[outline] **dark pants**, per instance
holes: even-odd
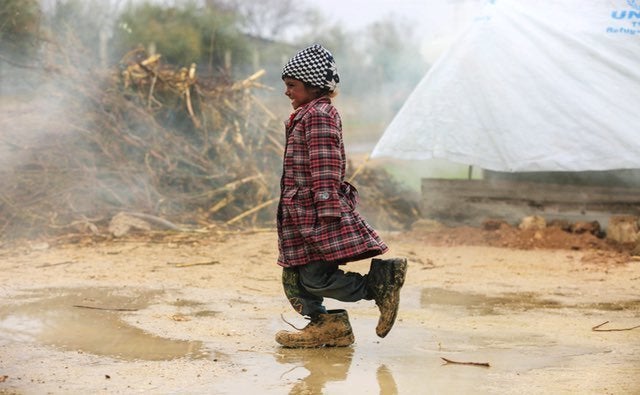
[[[295,310],[302,315],[313,318],[320,314],[328,312],[322,303],[325,297],[345,302],[355,302],[363,299],[372,300],[367,290],[367,276],[354,272],[345,272],[339,269],[339,265],[320,261],[305,265],[287,268],[283,268],[283,283],[285,294]]]

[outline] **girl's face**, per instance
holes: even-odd
[[[283,81],[285,85],[285,95],[290,98],[293,109],[296,109],[301,106],[307,103],[316,98],[317,94],[314,90],[308,89],[302,81],[288,77],[285,77]]]

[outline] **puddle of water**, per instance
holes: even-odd
[[[629,300],[631,301],[611,302],[606,303],[604,302],[585,305],[581,305],[578,307],[584,308],[588,308],[597,310],[610,311],[640,310],[640,300]]]
[[[203,303],[202,302],[185,299],[176,299],[175,301],[171,303],[173,306],[180,307],[194,307],[203,305]]]
[[[340,394],[345,393],[394,395],[400,393],[425,393],[415,390],[421,386],[409,382],[400,384],[396,379],[406,380],[403,372],[407,362],[405,358],[390,357],[380,353],[381,348],[375,343],[371,349],[371,342],[363,342],[362,346],[358,344],[350,347],[299,349],[276,348],[273,352],[244,354],[242,359],[243,369],[246,373],[241,380],[237,378],[220,378],[215,385],[215,389],[208,388],[208,392],[225,393],[254,393],[256,388],[260,388],[261,395],[286,393],[291,395],[314,394]],[[402,354],[406,349],[394,347],[396,354]],[[420,360],[419,367],[425,369],[425,364]],[[408,363],[415,363],[413,359]]]
[[[482,315],[497,315],[511,311],[527,311],[535,309],[576,308],[610,311],[640,310],[640,300],[635,300],[615,302],[573,305],[563,304],[557,301],[542,298],[537,294],[529,292],[517,293],[506,293],[500,296],[489,296],[472,293],[465,293],[437,288],[426,288],[421,291],[420,302],[423,309],[432,305],[454,306],[463,307],[475,314]]]
[[[358,335],[354,347],[339,348],[297,349],[276,348],[273,353],[243,355],[242,364],[247,370],[243,380],[224,379],[216,383],[216,389],[222,393],[245,393],[259,385],[263,394],[287,394],[361,393],[365,394],[434,393],[483,393],[481,388],[492,383],[494,375],[509,372],[519,373],[556,366],[566,366],[574,356],[599,352],[594,348],[563,345],[543,336],[532,339],[529,333],[523,334],[521,338],[491,334],[470,336],[467,332],[398,326],[392,335],[382,340],[376,339],[372,333],[376,321],[359,319],[351,322]],[[445,365],[441,356],[456,361],[490,362],[491,368],[457,365]],[[438,342],[455,346],[445,351],[438,348]]]
[[[167,360],[185,357],[196,359],[209,357],[201,342],[169,339],[150,334],[123,321],[120,316],[127,312],[145,308],[153,297],[159,295],[160,291],[122,290],[99,288],[88,289],[53,289],[33,291],[25,296],[26,303],[0,307],[0,340],[35,342],[72,351],[84,352],[127,360]]]
[[[213,317],[217,316],[222,312],[217,311],[207,310],[203,310],[194,313],[193,316],[198,317]]]
[[[276,347],[256,352],[248,350],[234,354],[233,359],[239,373],[187,383],[189,387],[181,392],[200,393],[254,393],[258,387],[261,394],[365,393],[369,394],[428,393],[482,393],[485,388],[503,384],[495,378],[541,369],[570,367],[575,356],[600,353],[603,349],[585,346],[544,334],[525,332],[498,334],[490,326],[483,331],[473,328],[452,328],[431,323],[409,326],[399,320],[392,334],[383,340],[375,336],[376,319],[354,314],[352,321],[357,342],[352,348],[286,349]],[[0,307],[0,343],[7,341],[39,342],[73,351],[80,351],[128,360],[168,360],[178,358],[206,358],[208,354],[201,343],[167,339],[151,335],[124,322],[120,317],[128,311],[98,310],[86,307],[132,310],[145,308],[162,292],[134,289],[50,289],[27,293],[16,305]],[[547,305],[558,307],[556,303],[542,300],[531,294],[508,294],[496,297],[451,292],[440,289],[422,290],[420,304],[435,304],[487,311],[494,309],[532,309]],[[490,362],[490,368],[456,365],[443,365],[442,356],[457,361]],[[216,315],[215,311],[197,310],[200,303],[191,301],[177,301],[176,307],[193,307],[195,315]],[[273,333],[282,324],[275,319],[266,323],[266,333]],[[535,317],[539,312],[526,313]]]
[[[421,299],[421,306],[424,308],[434,305],[457,306],[464,307],[473,312],[480,315],[496,315],[505,310],[514,311],[512,310],[525,311],[538,308],[559,308],[564,306],[559,302],[540,298],[534,293],[509,293],[499,296],[486,296],[481,294],[465,293],[437,288],[427,288],[422,290]]]

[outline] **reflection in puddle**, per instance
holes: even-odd
[[[398,394],[398,390],[397,385],[389,369],[386,365],[381,365],[377,370],[376,376],[378,383],[380,387],[380,394],[390,395],[394,395]]]
[[[640,310],[640,300],[633,300],[629,301],[624,301],[612,303],[600,302],[583,306],[578,307],[585,307],[594,309],[598,310],[611,311],[636,310]]]
[[[306,369],[309,374],[294,385],[289,394],[318,393],[323,393],[325,385],[329,382],[343,381],[346,380],[353,356],[353,347],[341,347],[339,348],[299,349],[291,349],[283,348],[279,349],[275,356],[277,361],[282,364],[294,364],[295,366],[283,375],[284,377],[300,368]]]
[[[346,381],[349,377],[349,370],[353,359],[354,347],[340,347],[338,348],[298,349],[281,348],[275,353],[276,361],[282,364],[295,366],[282,374],[282,378],[297,378],[297,381],[290,390],[288,394],[318,394],[330,392],[327,386],[334,383]],[[393,395],[398,393],[397,386],[390,369],[384,365],[379,365],[376,374],[380,394]]]
[[[420,301],[423,308],[433,305],[456,306],[465,308],[478,315],[495,315],[510,311],[526,311],[534,309],[542,309],[565,308],[569,307],[610,311],[627,310],[640,310],[640,300],[625,301],[610,303],[600,303],[573,305],[566,305],[556,301],[542,298],[537,294],[528,292],[520,293],[507,293],[500,296],[486,296],[481,294],[469,293],[465,293],[437,288],[427,288],[422,290]]]
[[[23,304],[0,307],[0,337],[14,341],[38,342],[72,351],[77,351],[129,360],[167,360],[184,357],[195,358],[204,358],[208,356],[201,342],[168,339],[152,335],[123,321],[120,316],[124,312],[142,309],[148,306],[150,299],[159,294],[159,291],[121,290],[102,288],[90,289],[54,289],[35,291],[27,296],[29,301]]]

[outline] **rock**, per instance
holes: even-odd
[[[114,236],[119,237],[123,236],[128,233],[132,230],[142,230],[147,231],[151,230],[151,225],[146,221],[129,214],[121,212],[114,216],[111,220],[108,228],[110,233]]]
[[[50,248],[50,244],[47,242],[39,242],[30,244],[31,251],[44,251],[49,249]]]
[[[439,222],[434,220],[428,219],[420,219],[416,221],[411,225],[411,230],[428,231],[433,231],[441,229],[444,226]]]
[[[524,217],[519,225],[519,229],[524,230],[541,230],[546,228],[546,221],[543,217],[537,216],[527,216],[529,217]]]
[[[638,216],[613,216],[609,219],[609,223],[607,227],[607,238],[622,243],[636,243],[639,239],[639,231]]]
[[[595,235],[598,235],[601,231],[601,227],[598,221],[579,221],[571,225],[570,229],[571,233],[579,234],[588,233]]]
[[[490,231],[494,231],[503,228],[510,228],[510,227],[509,223],[503,220],[495,219],[487,219],[482,222],[482,229]]]
[[[549,222],[548,221],[547,227],[552,228],[550,227],[558,228],[562,229],[562,230],[567,232],[571,232],[571,227],[572,227],[571,223],[567,220],[563,219],[554,219]]]

